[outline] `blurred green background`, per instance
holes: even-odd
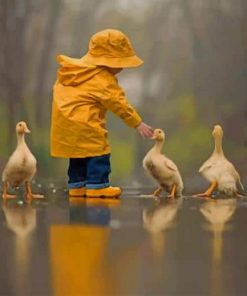
[[[222,124],[224,131],[224,152],[235,165],[246,185],[247,179],[247,82],[247,0],[241,0],[87,0],[0,0],[0,132],[0,166],[1,170],[16,144],[15,127],[18,120],[26,120],[32,132],[27,138],[28,143],[38,160],[38,173],[36,178],[42,181],[66,182],[67,160],[50,158],[49,146],[50,115],[52,96],[52,86],[56,78],[57,64],[55,58],[57,54],[63,54],[78,58],[86,53],[90,36],[96,32],[108,28],[120,29],[129,36],[138,54],[144,61],[144,65],[137,69],[125,70],[118,76],[120,85],[124,88],[130,101],[148,124],[164,129],[167,135],[164,152],[176,162],[183,176],[187,192],[200,187],[204,182],[197,172],[200,165],[207,159],[213,148],[211,132],[214,124]],[[153,144],[150,140],[142,140],[137,132],[124,125],[121,120],[109,113],[108,125],[112,150],[112,183],[128,187],[150,186],[154,183],[145,173],[142,167],[142,160],[145,154]]]

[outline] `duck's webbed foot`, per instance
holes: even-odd
[[[28,202],[30,202],[34,199],[43,199],[44,197],[43,195],[35,194],[32,193],[30,184],[28,183],[30,182],[25,182],[26,194],[26,198]]]
[[[158,187],[152,194],[153,196],[158,197],[159,197],[162,190],[162,187]]]
[[[16,195],[12,195],[7,193],[7,190],[8,186],[7,182],[4,182],[3,185],[3,190],[2,197],[4,200],[9,199],[17,198],[16,197]]]
[[[35,194],[31,193],[30,195],[30,193],[26,195],[26,196],[28,200],[37,199],[43,199],[44,197],[44,195]]]
[[[213,192],[217,187],[217,181],[213,181],[208,189],[203,193],[201,193],[193,195],[193,197],[211,197],[211,196]]]
[[[16,198],[16,195],[6,194],[8,193],[4,194],[3,192],[2,197],[4,199],[12,199]]]
[[[167,196],[170,198],[173,198],[174,199],[176,195],[176,191],[177,185],[174,184],[172,187],[171,193]]]

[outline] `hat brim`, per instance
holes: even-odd
[[[82,57],[81,60],[82,61],[86,63],[87,63],[100,66],[105,66],[113,68],[126,68],[137,67],[143,64],[143,61],[137,56],[136,55],[128,57],[120,57],[122,58],[116,57],[101,57],[103,56],[98,57],[90,55],[90,53],[88,53]]]

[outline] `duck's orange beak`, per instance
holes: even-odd
[[[25,134],[26,133],[31,133],[31,132],[26,126],[24,129]]]

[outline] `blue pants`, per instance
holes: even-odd
[[[91,189],[96,189],[109,187],[109,175],[111,171],[110,160],[110,154],[106,154],[108,155],[103,155],[94,157],[78,158],[70,158],[69,163],[68,174],[69,178],[68,185],[69,188],[80,188],[85,187]]]

